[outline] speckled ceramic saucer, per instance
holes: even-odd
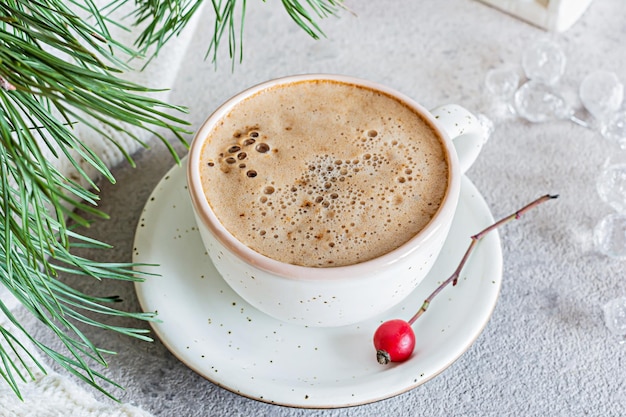
[[[336,328],[307,328],[277,321],[251,307],[229,288],[211,264],[196,229],[187,191],[184,166],[175,166],[160,182],[146,203],[135,237],[134,262],[160,265],[148,270],[159,275],[135,286],[143,311],[157,311],[161,322],[152,324],[155,332],[168,349],[190,368],[217,385],[249,398],[292,407],[327,408],[353,406],[388,398],[419,386],[447,368],[471,346],[489,320],[499,293],[502,274],[502,256],[498,232],[491,233],[480,243],[467,264],[457,286],[446,288],[432,303],[429,310],[413,325],[418,338],[415,353],[407,362],[384,366],[377,363],[371,337],[381,321],[392,318],[409,319],[420,306],[426,296],[455,269],[469,242],[469,237],[493,221],[490,211],[479,192],[467,178],[463,179],[459,205],[450,235],[436,264],[426,279],[402,304],[378,317],[358,324]]]

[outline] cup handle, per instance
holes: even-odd
[[[465,174],[477,158],[487,137],[488,133],[473,114],[461,106],[454,104],[448,104],[436,108],[430,112],[435,118],[440,128],[444,130],[452,140],[458,156],[462,173]]]

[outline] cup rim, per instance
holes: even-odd
[[[457,155],[452,141],[446,131],[439,126],[434,116],[425,108],[413,99],[390,87],[373,81],[347,75],[320,73],[311,73],[279,77],[246,88],[221,104],[214,112],[209,115],[196,131],[189,149],[187,165],[187,185],[196,218],[204,224],[219,242],[245,262],[278,277],[300,280],[333,280],[344,281],[356,277],[370,275],[374,271],[386,268],[410,256],[421,247],[421,243],[427,240],[441,227],[452,220],[460,191],[461,174]],[[448,180],[446,192],[438,210],[424,228],[402,245],[384,254],[372,259],[349,265],[322,267],[311,267],[286,263],[268,257],[250,248],[238,240],[222,225],[205,197],[200,176],[200,163],[201,151],[208,135],[218,121],[228,114],[237,103],[262,91],[276,86],[310,80],[325,80],[356,85],[379,91],[392,96],[418,112],[439,135],[444,147],[448,164]]]

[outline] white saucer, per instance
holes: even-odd
[[[439,259],[428,277],[402,304],[377,318],[354,325],[335,328],[308,328],[280,322],[254,309],[233,292],[217,273],[205,252],[195,224],[186,186],[184,166],[175,166],[160,182],[147,202],[138,226],[135,239],[134,262],[160,265],[145,270],[159,274],[135,286],[143,311],[156,311],[161,322],[152,324],[155,332],[168,349],[191,369],[216,384],[241,395],[265,402],[295,407],[316,408],[344,407],[368,403],[397,395],[420,385],[446,369],[470,347],[489,320],[499,294],[502,274],[502,256],[499,237],[496,231],[485,237],[470,258],[456,287],[449,286],[435,298],[429,309],[414,325],[417,341],[414,356],[402,364],[378,365],[372,341],[373,333],[382,321],[391,318],[409,319],[421,305],[425,297],[455,269],[473,234],[494,221],[481,195],[467,178],[463,179],[459,207],[447,242]]]

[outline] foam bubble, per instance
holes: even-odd
[[[264,143],[260,143],[256,145],[255,150],[260,153],[265,153],[269,152],[270,148],[268,144]]]

